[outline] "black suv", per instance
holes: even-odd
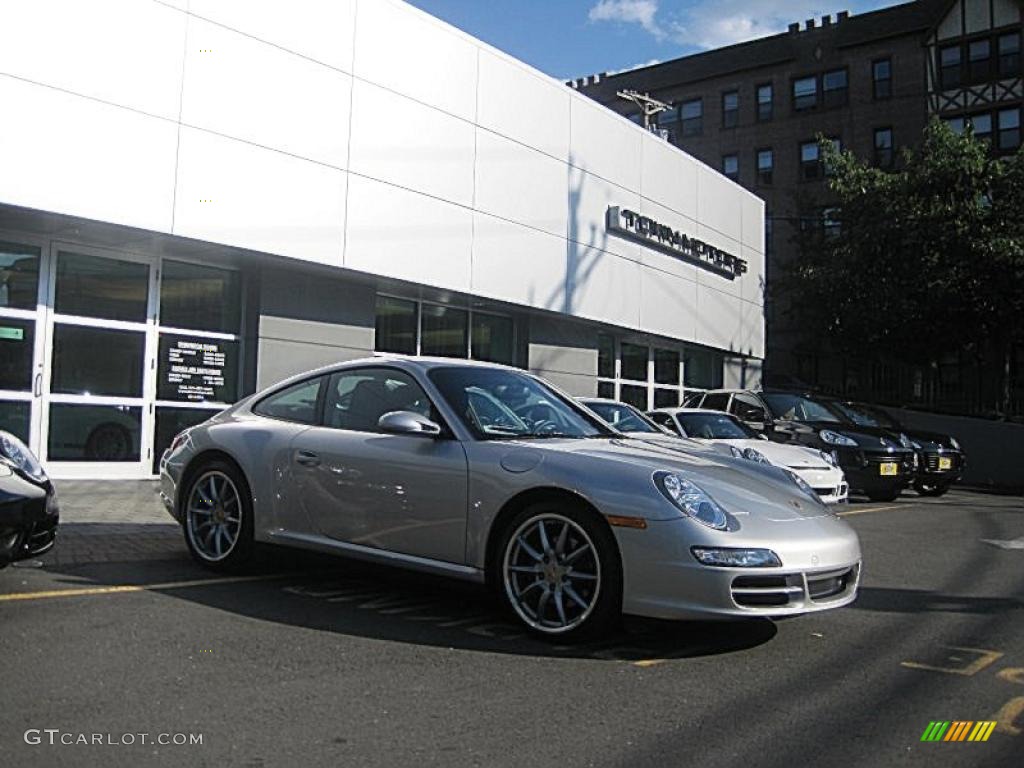
[[[904,488],[915,479],[917,457],[908,438],[888,429],[855,425],[837,407],[838,401],[799,391],[775,390],[756,391],[746,390],[713,390],[702,394],[695,408],[728,411],[754,429],[762,432],[772,441],[796,443],[832,453],[845,475],[851,489],[859,491],[876,501],[890,501],[896,499]]]
[[[966,458],[958,441],[953,436],[906,428],[888,412],[876,406],[858,402],[841,402],[836,405],[850,421],[858,426],[876,426],[907,437],[918,458],[916,475],[913,484],[914,489],[923,496],[940,496],[947,492],[952,484],[959,480],[966,463]]]

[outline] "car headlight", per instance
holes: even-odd
[[[763,549],[717,548],[692,547],[691,552],[698,561],[705,565],[723,567],[781,567],[782,563],[778,557],[772,550]]]
[[[826,429],[820,431],[819,435],[822,441],[828,444],[832,445],[848,447],[857,447],[856,441],[849,437],[831,430]]]
[[[729,448],[732,455],[736,458],[741,458],[753,461],[757,463],[761,463],[770,465],[771,463],[762,453],[752,448],[741,449],[730,445]]]
[[[694,483],[672,472],[660,471],[653,474],[653,480],[659,491],[687,516],[706,526],[718,530],[725,530],[729,524],[724,510],[705,492]]]
[[[950,446],[955,450],[961,450],[961,447],[958,441],[954,437],[950,436],[949,441]]]
[[[12,434],[0,430],[0,461],[37,482],[43,483],[47,481],[47,476],[41,465],[29,448],[20,440]]]
[[[837,467],[838,465],[838,460],[834,453],[825,451],[819,451],[821,458],[827,463],[832,466]]]

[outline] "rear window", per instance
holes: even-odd
[[[252,410],[257,414],[277,419],[303,424],[312,425],[318,423],[318,406],[323,377],[317,377],[293,385],[266,397],[257,403]]]

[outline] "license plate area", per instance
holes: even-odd
[[[879,466],[879,471],[881,476],[894,476],[898,475],[898,463],[894,462],[882,462]]]
[[[939,471],[947,471],[952,469],[952,457],[940,457],[938,460],[938,467]]]

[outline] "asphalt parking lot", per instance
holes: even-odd
[[[0,571],[0,654],[4,699],[0,712],[0,765],[38,766],[123,765],[583,766],[790,765],[1020,765],[1024,742],[1024,499],[955,491],[938,500],[907,493],[893,504],[851,503],[843,513],[861,536],[865,562],[860,598],[849,608],[783,621],[700,624],[630,620],[619,634],[591,646],[556,646],[527,638],[477,587],[337,560],[283,553],[255,576],[231,579],[212,575],[189,561],[177,530],[155,505],[151,483],[62,485],[65,524],[56,549],[37,566]],[[936,721],[997,721],[987,742],[921,742],[926,726]],[[202,744],[153,744],[160,734],[201,736]]]

